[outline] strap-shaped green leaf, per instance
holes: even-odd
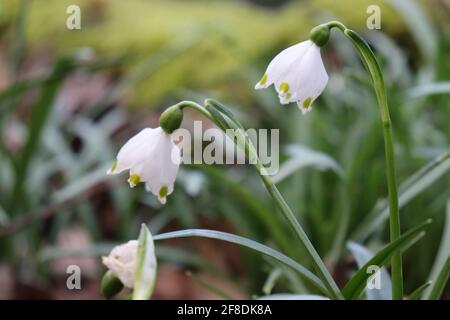
[[[450,152],[445,152],[445,153],[437,157],[422,167],[401,184],[399,188],[399,205],[401,209],[403,207],[429,187],[431,185],[446,175],[450,170]],[[362,242],[366,239],[382,226],[385,221],[389,218],[389,209],[387,201],[385,201],[381,207],[376,206],[371,212],[355,230],[350,238],[358,242]]]
[[[385,268],[381,268],[379,272],[380,280],[380,288],[378,289],[367,290],[366,294],[368,300],[392,300],[392,285],[389,273],[387,271]],[[371,259],[374,255],[369,249],[362,245],[355,242],[349,241],[347,245],[348,250],[352,253],[356,261],[358,267],[363,267],[365,263]]]
[[[445,218],[445,222],[442,233],[440,245],[435,258],[432,269],[428,278],[433,284],[437,282],[439,276],[444,267],[447,260],[450,255],[450,200],[448,200]],[[427,289],[424,294],[424,298],[428,298],[434,286]]]
[[[267,246],[252,240],[243,237],[228,233],[218,231],[201,229],[190,229],[186,230],[176,231],[157,235],[153,237],[154,241],[174,238],[195,237],[201,237],[215,239],[237,244],[257,251],[271,257],[288,266],[301,274],[323,293],[328,294],[328,291],[323,284],[321,280],[310,271],[297,262],[281,253]]]
[[[431,223],[431,219],[429,219],[417,227],[407,232],[393,242],[386,246],[357,271],[349,281],[342,291],[342,293],[346,299],[358,299],[366,287],[367,279],[372,275],[366,271],[371,266],[376,266],[381,267],[387,264],[392,255],[409,247],[425,234],[423,230]]]
[[[409,295],[408,300],[419,300],[420,298],[420,297],[424,291],[424,290],[430,286],[432,282],[430,281],[427,282],[420,286]]]
[[[205,105],[215,109],[224,115],[232,121],[235,127],[243,129],[243,127],[241,123],[236,119],[232,112],[227,109],[224,105],[217,101],[212,99],[206,99],[205,101]]]
[[[435,300],[439,299],[450,276],[450,257],[449,255],[440,272],[439,273],[435,283],[433,285],[430,293],[428,297],[429,300]]]
[[[149,299],[154,289],[156,278],[156,273],[157,265],[152,235],[146,226],[142,224],[138,240],[138,255],[133,290],[133,300],[145,300]]]
[[[205,106],[205,107],[208,112],[210,113],[213,118],[215,123],[223,130],[231,129],[233,127],[232,126],[220,112],[208,105]]]

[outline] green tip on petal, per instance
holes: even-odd
[[[140,181],[140,176],[136,174],[131,174],[128,180],[129,183],[131,187],[135,187]]]
[[[109,172],[107,173],[113,174],[115,170],[116,170],[118,165],[118,161],[116,159],[115,161],[109,170]]]
[[[284,92],[282,93],[286,93],[288,92],[290,87],[288,83],[284,82],[280,84],[280,91]]]
[[[161,198],[165,198],[168,194],[168,187],[166,186],[164,186],[160,188],[159,193],[159,197]]]
[[[117,277],[112,271],[107,271],[104,275],[101,281],[101,293],[106,299],[110,299],[120,292],[122,290],[123,286],[121,282]]]
[[[302,106],[304,107],[302,108],[308,109],[310,106],[312,102],[312,98],[310,97],[308,97],[308,98],[304,100]]]
[[[268,77],[267,74],[264,74],[262,78],[260,79],[259,84],[260,85],[265,85],[267,82]]]

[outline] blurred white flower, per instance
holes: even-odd
[[[295,101],[303,114],[311,110],[311,106],[314,101],[323,91],[328,81],[328,76],[323,63],[320,53],[320,47],[316,45],[313,41],[307,40],[286,49],[279,53],[270,63],[265,73],[259,82],[256,84],[255,89],[264,89],[273,84],[278,94],[281,104],[287,104]]]
[[[125,286],[129,288],[133,288],[137,263],[138,244],[138,240],[132,240],[124,244],[120,245],[113,248],[109,255],[102,257],[103,264],[117,276],[123,284]]]
[[[148,298],[153,290],[156,278],[156,273],[157,265],[153,240],[150,232],[146,228],[145,241],[141,242],[143,244],[142,261],[139,261],[139,240],[131,240],[124,244],[114,247],[108,256],[102,257],[102,262],[122,283],[125,287],[136,290],[137,297]]]
[[[172,135],[167,133],[160,127],[156,128],[145,128],[133,137],[121,148],[113,165],[107,172],[109,174],[118,174],[125,170],[129,170],[129,177],[128,181],[131,187],[135,187],[140,182],[144,182],[147,190],[151,191],[159,200],[162,204],[166,203],[166,197],[172,193],[175,180],[181,160],[181,152],[178,146],[173,142]]]

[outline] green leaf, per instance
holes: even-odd
[[[98,184],[108,180],[108,178],[104,173],[109,169],[111,165],[107,164],[108,165],[101,165],[97,168],[78,177],[63,187],[59,190],[53,193],[51,198],[55,204],[64,202],[77,197],[82,194],[87,190]]]
[[[247,216],[261,222],[267,229],[270,233],[274,242],[287,254],[291,257],[295,259],[296,250],[298,256],[298,250],[292,247],[289,235],[280,223],[280,219],[274,215],[269,206],[255,195],[244,188],[240,182],[233,179],[221,170],[218,169],[213,166],[203,165],[197,166],[202,169],[206,174],[213,178],[226,184],[240,202],[244,207]]]
[[[204,107],[206,108],[206,110],[210,113],[215,123],[216,124],[223,130],[231,129],[233,127],[231,123],[229,123],[226,119],[220,112],[213,108],[208,105]]]
[[[122,283],[116,276],[112,271],[108,270],[104,275],[102,278],[101,283],[100,289],[102,296],[106,298],[106,299],[110,299],[119,293],[123,288],[124,287]]]
[[[432,83],[422,84],[412,88],[407,91],[407,95],[411,98],[417,98],[431,95],[444,94],[450,94],[450,81],[441,81],[443,82],[438,82]]]
[[[214,109],[228,117],[237,128],[243,129],[243,127],[239,121],[236,118],[231,111],[228,110],[224,105],[217,101],[212,99],[206,99],[205,101],[205,105],[210,107]]]
[[[372,78],[374,89],[376,93],[378,99],[383,98],[384,101],[385,95],[385,88],[383,76],[380,65],[376,59],[374,54],[369,45],[359,34],[352,30],[346,29],[344,33],[352,42],[356,48],[362,62]]]
[[[425,165],[399,186],[399,208],[403,207],[432,184],[444,176],[450,169],[450,152],[446,152]],[[387,201],[383,200],[382,203],[377,204],[373,211],[370,213],[358,227],[351,237],[353,239],[358,242],[362,242],[368,238],[374,231],[379,229],[389,216],[389,209]]]
[[[189,271],[185,274],[193,280],[198,284],[212,293],[225,300],[234,300],[234,298],[225,292],[220,288],[208,281],[204,279],[200,276],[196,274]]]
[[[19,96],[32,89],[48,81],[48,75],[46,76],[35,79],[18,81],[0,92],[0,102],[4,102],[11,98]],[[0,109],[2,112],[1,116],[3,116],[6,111],[9,111],[7,107],[6,109],[2,103],[2,109]]]
[[[448,201],[447,206],[445,219],[445,223],[442,234],[441,242],[435,258],[434,263],[429,276],[429,280],[433,283],[436,283],[438,277],[440,272],[444,267],[446,260],[450,254],[450,201]],[[432,288],[430,287],[425,292],[424,296],[429,296],[431,292]]]
[[[436,280],[433,285],[430,293],[428,297],[429,300],[436,300],[440,298],[450,275],[450,254],[438,275]]]
[[[53,105],[54,99],[62,82],[61,80],[50,79],[44,82],[41,95],[35,107],[33,108],[28,125],[28,139],[16,163],[15,170],[15,178],[14,185],[8,209],[13,212],[18,205],[19,200],[22,196],[23,190],[28,172],[29,165],[39,144],[42,132]],[[73,61],[67,57],[59,60],[56,64],[52,73],[52,75],[66,75],[73,69]]]
[[[154,289],[156,278],[156,274],[157,264],[152,236],[145,224],[142,224],[138,242],[138,257],[133,288],[133,300],[145,300],[149,299]]]
[[[272,177],[273,183],[278,183],[302,168],[310,166],[323,170],[331,169],[340,176],[342,177],[344,174],[342,167],[332,158],[326,154],[301,145],[288,145],[286,152],[289,156],[289,159],[282,164],[277,174]]]
[[[392,255],[407,248],[413,244],[424,235],[423,231],[431,222],[431,218],[417,227],[407,232],[393,242],[386,246],[358,270],[348,282],[342,291],[342,293],[346,299],[358,299],[364,290],[365,290],[367,279],[372,275],[366,271],[371,266],[378,266],[380,268],[388,263]]]
[[[215,239],[237,244],[242,246],[259,252],[273,258],[286,265],[298,272],[313,284],[319,290],[324,293],[328,292],[319,278],[314,275],[313,273],[297,262],[277,251],[267,246],[252,240],[239,236],[219,231],[200,229],[190,229],[188,230],[184,230],[160,234],[153,237],[155,241],[174,238],[195,237],[199,237]]]
[[[434,59],[438,44],[437,35],[438,33],[433,26],[433,23],[430,18],[426,15],[426,11],[424,7],[420,5],[419,1],[389,0],[389,2],[403,18],[410,30],[410,34],[414,39],[417,45],[417,47],[430,62]]]
[[[409,295],[408,300],[419,300],[420,298],[420,297],[426,288],[428,288],[432,282],[430,281],[429,281],[420,286]]]
[[[274,268],[269,275],[265,282],[263,286],[262,291],[265,295],[270,295],[273,289],[276,284],[277,280],[279,279],[282,274],[282,270],[279,268]]]
[[[385,268],[380,269],[381,289],[375,289],[367,290],[367,298],[370,300],[392,300],[392,287],[391,280],[389,274]],[[347,245],[348,248],[352,253],[356,261],[359,268],[361,268],[374,256],[372,252],[364,246],[360,244],[353,242],[349,242]]]
[[[215,124],[219,126],[235,144],[239,147],[244,151],[246,156],[250,164],[256,164],[258,171],[265,170],[260,161],[256,150],[250,138],[242,125],[226,107],[220,103],[214,100],[210,99],[205,99],[205,108],[210,115]],[[228,132],[227,129],[235,129],[232,133]]]

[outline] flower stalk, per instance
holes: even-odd
[[[314,269],[324,283],[328,290],[330,295],[334,299],[344,299],[337,285],[317,252],[300,224],[289,206],[275,185],[271,180],[268,175],[261,174],[260,170],[258,169],[259,173],[264,185],[293,230],[294,230],[296,236],[304,246],[313,263]]]
[[[253,145],[240,124],[225,108],[215,101],[209,99],[205,101],[206,108],[194,102],[188,101],[183,101],[175,105],[181,108],[188,107],[198,111],[204,115],[225,131],[228,128],[238,129],[242,136],[238,138],[237,144],[244,149],[247,158],[257,160],[250,162],[255,164],[255,167],[262,180],[265,187],[288,223],[294,232],[297,238],[306,250],[312,262],[314,269],[328,291],[330,297],[334,299],[344,299],[337,285],[300,224],[289,206],[281,194],[276,186],[271,180],[264,167],[260,161]]]
[[[371,77],[374,89],[378,103],[382,122],[386,161],[386,171],[388,191],[390,222],[390,241],[391,243],[398,239],[401,233],[399,212],[398,197],[394,148],[392,128],[383,74],[376,58],[370,47],[362,37],[354,31],[345,27],[341,22],[333,21],[321,26],[330,29],[334,27],[339,29],[349,38],[356,49],[366,69]],[[393,299],[403,299],[403,293],[402,259],[400,251],[393,255],[391,263],[392,281],[392,295]]]

